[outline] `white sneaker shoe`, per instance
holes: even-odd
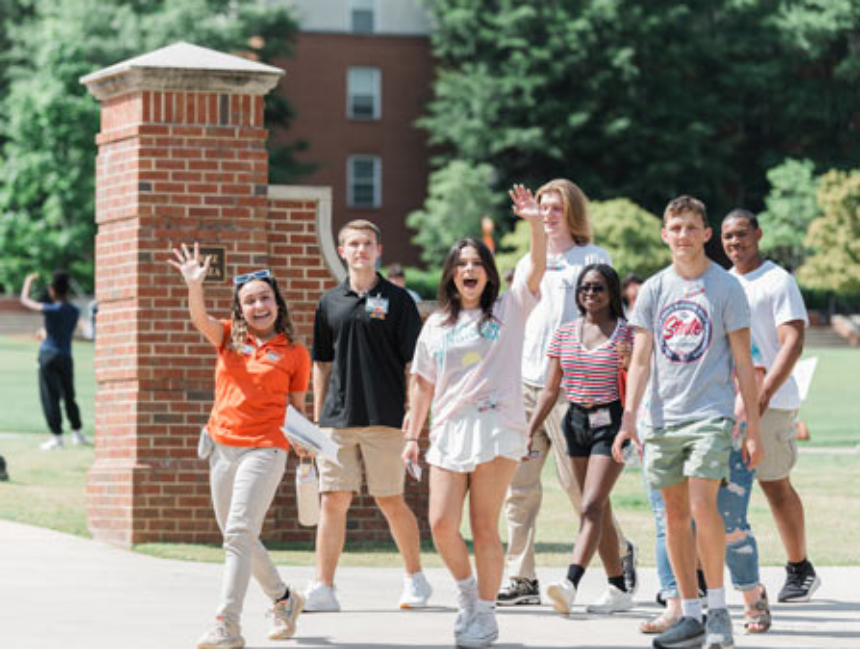
[[[47,450],[45,451],[55,450],[59,450],[64,448],[64,444],[61,436],[52,435],[50,439],[44,442],[40,446],[41,450]]]
[[[563,614],[569,614],[573,606],[576,595],[576,588],[570,580],[566,579],[551,583],[547,590],[547,595],[551,600],[556,611]]]
[[[586,607],[587,612],[599,614],[609,614],[629,610],[634,606],[633,598],[631,594],[618,588],[610,583],[608,588],[598,600],[592,604]]]
[[[240,633],[239,625],[223,618],[219,617],[212,629],[205,634],[198,642],[197,649],[243,649],[246,644]]]
[[[90,440],[84,436],[81,430],[72,430],[72,436],[73,445],[78,446],[91,446],[92,444]]]
[[[305,600],[303,610],[306,612],[336,612],[340,611],[340,605],[335,595],[335,590],[334,586],[329,586],[319,581],[313,581],[303,595]]]
[[[292,590],[288,599],[276,602],[270,612],[270,614],[273,619],[273,624],[268,637],[272,640],[282,640],[292,638],[296,631],[296,623],[297,619],[303,610],[305,602],[304,597],[296,591]]]
[[[426,606],[429,599],[433,591],[432,587],[422,572],[418,572],[404,577],[404,585],[402,594],[399,601],[399,607],[402,609],[407,609]]]
[[[466,630],[476,613],[478,595],[477,588],[477,583],[473,580],[472,587],[467,590],[462,590],[458,589],[458,610],[454,625],[454,634],[456,640]]]
[[[498,627],[494,611],[480,612],[474,615],[465,630],[456,637],[456,643],[458,647],[473,648],[482,648],[489,647],[492,643],[498,639]]]

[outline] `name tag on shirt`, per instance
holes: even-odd
[[[589,413],[589,425],[592,429],[605,427],[611,424],[611,416],[609,408],[600,408]]]
[[[385,319],[389,308],[389,301],[387,298],[379,297],[367,297],[366,302],[366,310],[369,314],[371,318],[378,319]]]

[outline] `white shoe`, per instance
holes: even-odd
[[[475,614],[464,631],[456,636],[456,643],[458,647],[475,648],[483,648],[489,646],[498,639],[498,626],[496,620],[494,611],[485,612],[480,612]]]
[[[551,600],[556,611],[563,614],[569,614],[573,606],[576,595],[576,588],[570,580],[566,579],[551,583],[547,590],[547,595]]]
[[[329,586],[319,581],[314,581],[304,593],[305,600],[303,610],[306,612],[336,612],[340,611],[340,605],[335,595],[334,586]]]
[[[205,634],[198,642],[197,649],[243,649],[245,645],[244,640],[240,634],[240,630],[238,624],[229,621],[223,618],[219,617],[212,629]]]
[[[587,612],[599,614],[607,614],[629,610],[634,606],[633,598],[631,594],[618,588],[610,583],[608,588],[600,598],[592,604],[586,607]]]
[[[456,640],[466,630],[476,613],[478,595],[477,588],[477,584],[473,579],[471,588],[464,590],[458,589],[458,611],[454,626],[454,634]]]
[[[52,435],[50,439],[44,442],[40,446],[41,450],[59,450],[64,448],[64,444],[61,436]]]
[[[90,440],[84,436],[81,430],[72,430],[72,436],[73,445],[78,446],[91,446],[92,444]]]
[[[296,631],[296,621],[303,610],[305,602],[304,597],[296,591],[291,590],[289,598],[276,602],[270,612],[270,614],[273,619],[273,624],[268,637],[272,640],[280,640],[292,638]]]
[[[432,587],[422,572],[417,573],[404,577],[404,585],[402,594],[399,601],[399,607],[402,609],[407,609],[426,606],[429,599],[433,591]]]

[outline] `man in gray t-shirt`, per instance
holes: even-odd
[[[693,646],[702,642],[709,647],[733,647],[732,629],[723,586],[725,535],[723,520],[717,508],[717,493],[722,479],[728,477],[734,407],[733,370],[736,375],[748,418],[744,457],[751,469],[760,461],[759,416],[755,378],[750,352],[749,307],[739,282],[707,258],[704,247],[712,233],[706,219],[704,203],[685,195],[671,201],[664,212],[662,234],[672,253],[672,265],[642,285],[630,322],[636,329],[633,357],[628,371],[626,403],[621,428],[613,446],[614,459],[622,463],[622,446],[628,438],[641,450],[636,431],[637,413],[650,377],[650,386],[645,461],[646,476],[651,487],[661,490],[666,509],[667,548],[681,596],[682,618],[654,640],[654,647]],[[696,542],[708,586],[708,619],[704,625],[696,578]],[[694,540],[691,525],[694,511],[698,538]]]

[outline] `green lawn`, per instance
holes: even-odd
[[[0,517],[86,536],[84,483],[87,469],[93,460],[93,449],[69,448],[62,452],[44,453],[37,448],[45,433],[36,386],[36,342],[0,338],[0,388],[7,404],[15,404],[0,411],[0,452],[9,462],[12,481],[0,484]],[[822,565],[860,565],[852,541],[860,536],[860,517],[843,514],[860,511],[860,454],[835,452],[804,454],[792,477],[806,504],[810,552],[814,561]],[[814,447],[855,446],[860,442],[860,400],[855,397],[860,376],[860,350],[810,350],[809,355],[819,356],[819,365],[808,401],[803,405],[802,416],[810,428],[812,440],[805,445]],[[578,527],[565,497],[560,493],[550,462],[546,471],[544,504],[539,523],[539,564],[547,566],[566,566],[570,544]],[[643,564],[653,564],[653,523],[639,469],[626,470],[614,492],[613,505],[627,535],[640,545]],[[781,564],[784,560],[778,536],[763,498],[757,489],[750,509],[763,564]],[[87,429],[92,430],[94,387],[92,344],[76,343],[75,353],[78,393]],[[137,549],[158,556],[216,561],[222,558],[221,548],[167,544],[150,544]],[[349,547],[342,565],[397,565],[392,546]],[[294,565],[312,565],[312,547],[276,547],[275,560]],[[438,556],[429,550],[425,559],[428,566],[441,566]],[[6,434],[2,431],[16,431],[21,434]]]

